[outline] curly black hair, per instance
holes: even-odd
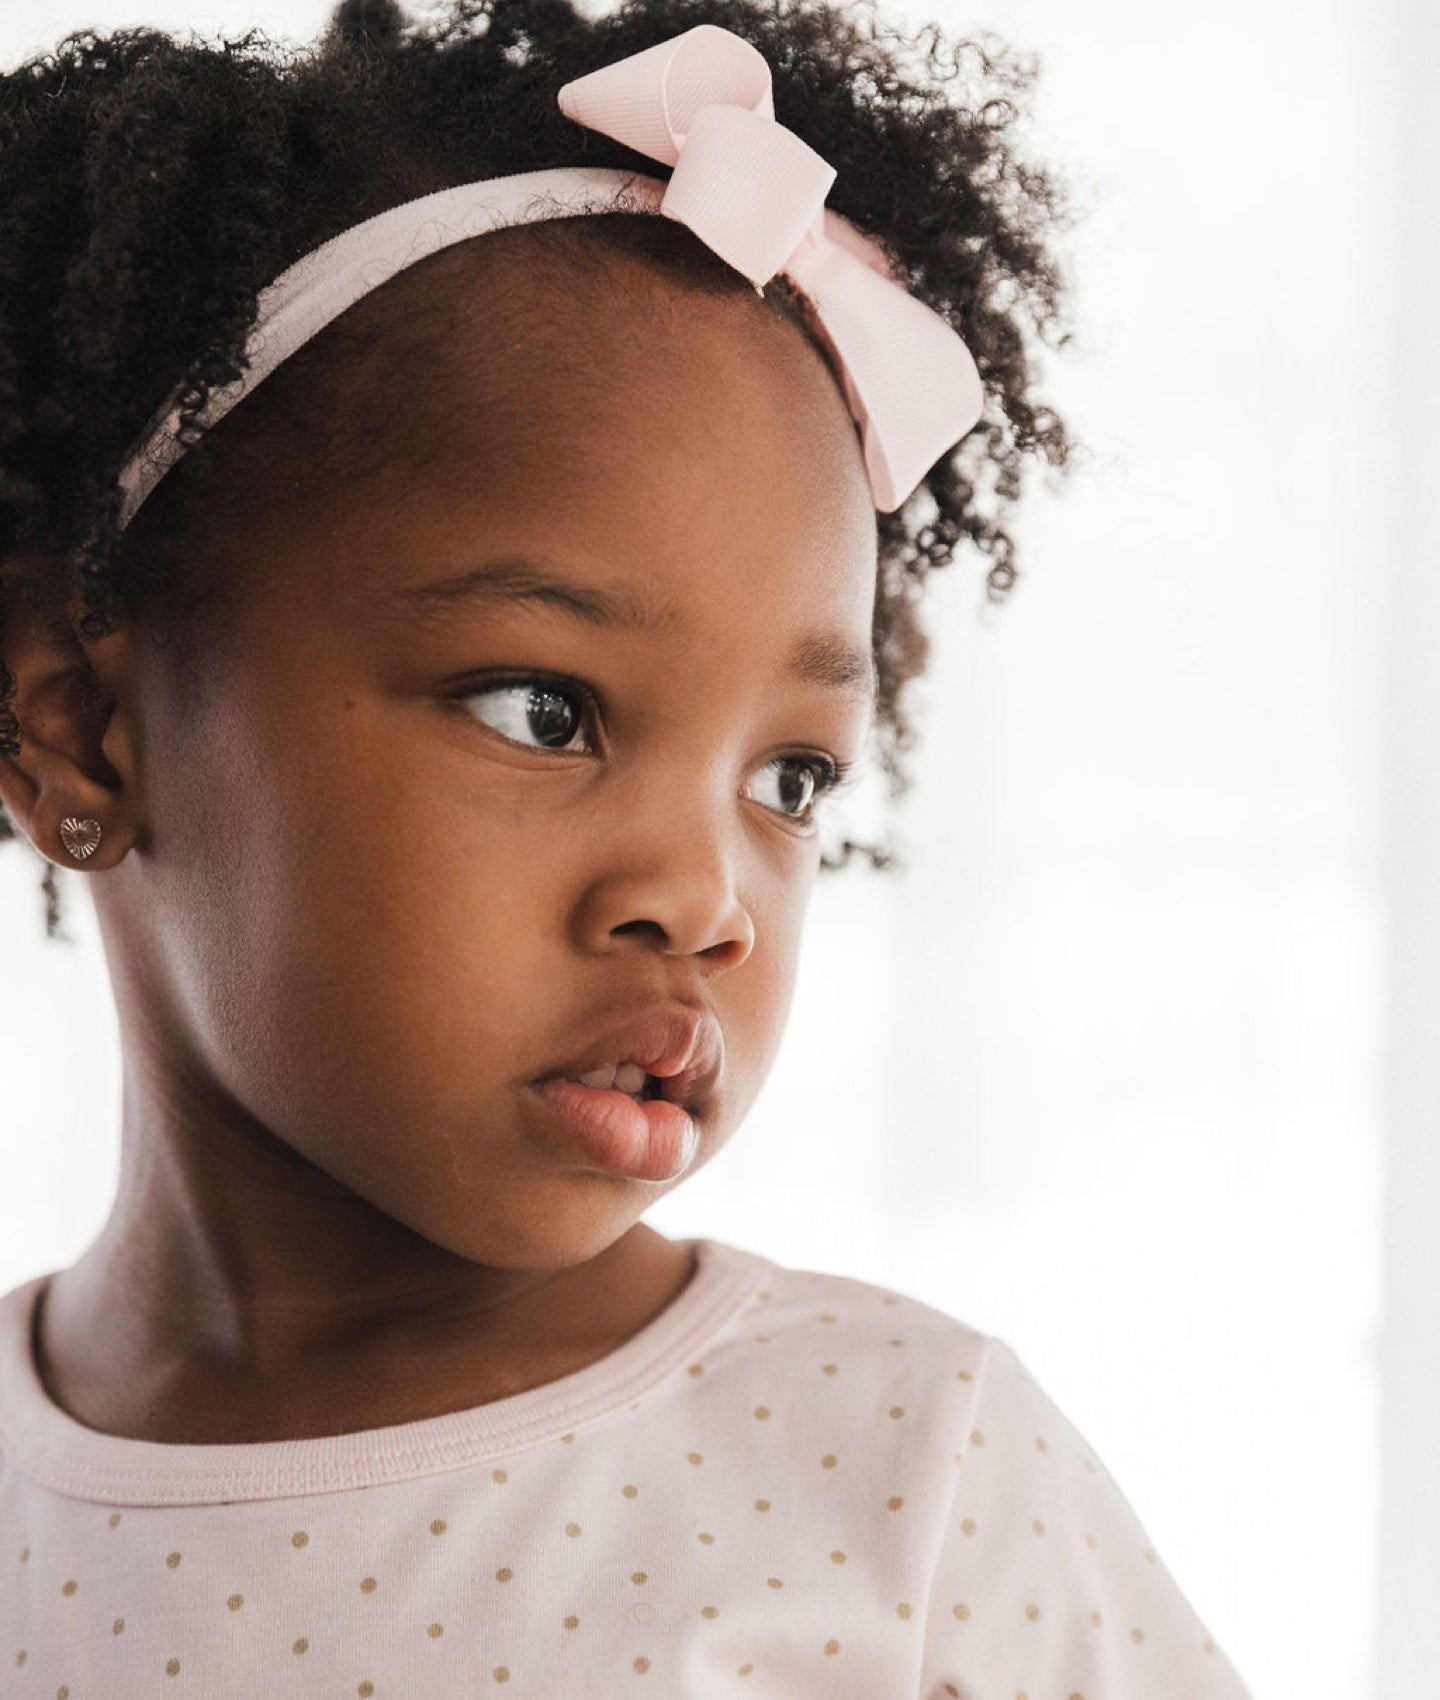
[[[3,664],[6,600],[24,594],[43,617],[97,638],[125,623],[205,655],[200,613],[214,599],[203,548],[219,484],[204,468],[210,441],[190,451],[122,533],[118,472],[145,423],[182,386],[190,442],[210,391],[239,377],[259,291],[308,250],[375,213],[438,188],[573,163],[667,175],[665,166],[565,117],[554,98],[561,84],[706,22],[751,41],[772,69],[775,115],[837,169],[827,204],[880,243],[912,292],[948,320],[974,354],[987,396],[982,422],[938,462],[899,511],[877,515],[879,568],[872,632],[879,679],[876,748],[892,802],[909,788],[902,755],[916,740],[901,697],[930,654],[918,604],[927,573],[949,563],[962,537],[990,559],[985,596],[1001,602],[1018,576],[1005,513],[1020,495],[1028,458],[1066,469],[1073,446],[1064,421],[1034,395],[1037,345],[1066,346],[1067,287],[1053,238],[1075,218],[1055,171],[1024,159],[1014,137],[1038,64],[986,32],[954,42],[928,24],[911,36],[880,21],[872,5],[804,0],[625,0],[607,15],[585,16],[568,0],[449,0],[422,26],[391,0],[341,0],[323,34],[304,52],[257,32],[211,42],[143,28],[78,32],[0,77],[0,566],[23,555],[35,565],[23,578],[0,576],[0,756],[20,753],[14,677]],[[296,355],[237,410],[322,457],[334,451],[340,424],[301,399],[344,354],[343,318]],[[628,212],[526,227],[643,255],[667,275],[713,291],[722,263],[671,219]],[[842,868],[858,850],[877,868],[895,865],[894,847],[847,841],[822,867]],[[47,937],[60,923],[55,864],[42,857]],[[803,325],[803,300],[778,276],[764,294]],[[263,484],[266,456],[256,451],[238,482]],[[308,384],[283,384],[285,369],[304,360]],[[21,836],[0,806],[0,842]]]

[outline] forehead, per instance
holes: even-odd
[[[603,538],[610,570],[721,574],[728,580],[789,574],[808,595],[859,597],[868,617],[878,553],[875,515],[856,427],[825,358],[798,323],[755,295],[743,278],[720,294],[669,278],[641,259],[595,251],[590,264],[546,250],[541,259],[502,239],[530,233],[523,227],[453,250],[448,268],[418,280],[426,311],[410,314],[398,297],[389,304],[393,339],[370,342],[374,358],[362,363],[347,404],[393,444],[393,454],[371,457],[363,483],[373,500],[402,491],[408,508],[429,507],[439,528],[482,510],[508,531],[549,533],[570,549]],[[371,588],[384,592],[395,573],[388,564]]]
[[[689,272],[667,273],[642,258],[575,241],[588,222],[580,219],[499,232],[500,239],[546,233],[538,262],[525,246],[498,245],[487,259],[484,294],[466,290],[463,272],[437,283],[452,312],[428,316],[430,331],[408,366],[418,379],[411,393],[429,417],[416,439],[451,437],[452,445],[539,487],[562,480],[620,493],[629,501],[689,508],[698,520],[710,499],[727,505],[731,525],[755,520],[797,531],[818,517],[830,533],[842,519],[874,546],[874,514],[858,433],[826,358],[795,317],[754,290],[673,221],[648,219],[699,251],[725,281],[698,285]],[[485,250],[481,242],[455,258],[459,268]]]
[[[680,607],[700,594],[798,626],[803,612],[868,638],[878,552],[875,515],[857,431],[827,360],[803,329],[677,225],[666,240],[693,244],[714,268],[707,283],[575,239],[586,219],[505,230],[440,252],[360,300],[219,424],[254,442],[239,475],[262,489],[260,549],[245,549],[244,573],[329,574],[325,592],[355,612],[398,612],[394,591],[459,573],[496,554],[594,563],[593,582],[641,581],[650,604]],[[303,436],[279,458],[285,478],[265,477],[266,410],[303,421]]]

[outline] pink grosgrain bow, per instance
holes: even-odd
[[[686,226],[763,293],[763,283],[782,271],[809,297],[841,367],[845,397],[862,433],[865,465],[878,510],[892,512],[908,497],[936,461],[977,423],[983,410],[983,386],[970,350],[947,322],[895,280],[882,249],[823,203],[838,173],[797,135],[774,119],[770,66],[754,46],[725,28],[703,24],[563,85],[556,98],[565,115],[673,168],[658,210]]]

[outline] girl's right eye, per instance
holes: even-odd
[[[479,689],[467,689],[461,698],[466,704],[491,699],[496,705],[489,716],[476,714],[476,718],[510,741],[525,745],[528,737],[536,739],[539,748],[564,750],[584,724],[586,713],[593,705],[587,694],[576,685],[561,686],[557,683],[537,677],[490,683]]]

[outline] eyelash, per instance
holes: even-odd
[[[452,700],[463,703],[480,696],[524,685],[540,685],[559,695],[575,699],[587,721],[593,721],[599,710],[599,703],[595,693],[580,681],[566,677],[535,673],[517,673],[485,676],[467,681],[463,689],[454,693]],[[802,814],[787,814],[777,810],[769,810],[786,821],[806,827],[814,826],[818,803],[846,788],[854,774],[856,763],[825,755],[777,756],[767,766],[783,761],[807,768],[816,776],[812,798]],[[508,737],[494,728],[477,721],[489,733],[521,748],[532,748]]]

